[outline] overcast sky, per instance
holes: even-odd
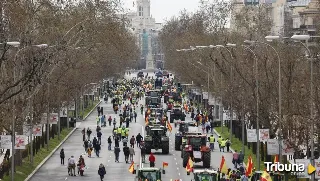
[[[156,20],[156,22],[159,22],[163,23],[166,19],[170,20],[170,17],[179,15],[179,12],[185,9],[188,11],[195,12],[198,8],[199,4],[199,0],[151,0],[151,14]],[[136,0],[123,0],[124,4],[125,2],[125,7],[128,8],[133,9],[133,1],[136,2]]]

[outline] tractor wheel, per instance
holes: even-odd
[[[180,146],[182,143],[181,137],[175,137],[175,150],[178,151],[180,150]]]
[[[186,167],[189,159],[189,153],[187,152],[183,152],[183,167]]]
[[[202,159],[203,163],[203,167],[206,168],[210,168],[211,156],[211,152],[204,152],[203,155],[203,161]]]
[[[146,153],[149,154],[151,153],[151,144],[147,142],[145,144]]]
[[[169,141],[167,142],[163,142],[162,145],[162,154],[169,154]]]

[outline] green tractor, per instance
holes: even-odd
[[[206,145],[207,141],[207,136],[205,135],[189,135],[187,138],[185,147],[184,147],[182,151],[183,163],[183,167],[186,167],[189,159],[190,158],[194,163],[203,162],[203,167],[206,168],[210,168],[211,160],[211,153],[210,148]]]
[[[133,174],[137,174],[135,181],[162,181],[161,176],[161,174],[165,174],[165,170],[161,169],[157,168],[153,168],[143,167],[145,168],[141,168],[137,170],[135,170],[134,169]],[[160,171],[162,170],[162,172]],[[137,172],[139,173],[136,173]]]
[[[145,143],[146,153],[149,154],[151,153],[151,149],[153,149],[157,150],[162,149],[162,153],[165,154],[169,154],[169,138],[166,134],[167,129],[163,126],[152,126],[154,127],[149,127],[149,129],[147,129],[147,134],[145,137]]]
[[[202,169],[197,170],[199,169],[193,171],[194,178],[190,180],[193,181],[218,181],[218,172],[214,170]],[[187,172],[187,175],[190,175],[190,172]]]

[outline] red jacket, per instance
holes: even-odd
[[[149,161],[151,162],[155,162],[155,158],[153,154],[152,153],[149,157]]]

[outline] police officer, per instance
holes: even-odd
[[[123,140],[126,136],[126,131],[125,127],[122,127],[121,132],[121,136]]]
[[[218,141],[220,152],[221,150],[221,146],[222,138],[223,137],[219,136]]]
[[[117,135],[119,139],[120,141],[121,139],[122,128],[120,126],[117,130]]]
[[[214,150],[214,146],[215,138],[212,134],[208,139],[208,140],[210,144],[210,150],[213,151]]]

